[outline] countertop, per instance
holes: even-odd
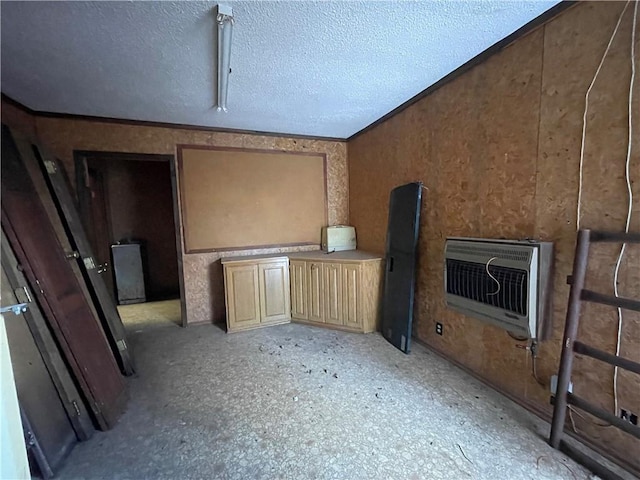
[[[258,255],[238,256],[222,258],[220,263],[224,264],[236,262],[248,262],[257,260],[272,259],[283,259],[283,258],[304,260],[321,261],[351,261],[355,262],[366,261],[378,261],[383,259],[382,255],[374,254],[360,250],[339,251],[337,252],[327,253],[321,250],[313,250],[315,251],[295,252],[290,252],[267,254]]]

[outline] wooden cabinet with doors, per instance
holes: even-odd
[[[329,254],[319,251],[291,253],[277,256],[264,255],[228,258],[223,260],[227,318],[227,331],[231,332],[288,322],[292,319],[301,322],[349,331],[366,333],[376,331],[379,326],[379,309],[383,271],[383,257],[359,251],[346,251]]]
[[[290,322],[291,317],[290,281],[289,274],[289,261],[287,257],[252,256],[248,257],[234,257],[223,259],[227,322],[227,331],[231,332]]]
[[[378,330],[380,294],[383,271],[383,257],[357,251],[334,252],[328,255],[320,251],[292,253],[288,255],[292,266],[292,281],[291,285],[292,301],[301,304],[306,297],[307,311],[292,307],[292,319],[296,321],[350,331],[367,333]],[[297,273],[302,270],[303,264],[306,271],[305,281],[302,281]]]

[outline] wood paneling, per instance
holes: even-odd
[[[36,121],[34,116],[29,112],[7,99],[2,95],[1,111],[2,121],[5,124],[21,132],[32,139],[34,139],[36,135]]]
[[[617,2],[606,6],[588,3],[547,25],[545,36],[538,167],[536,234],[552,236],[556,242],[557,257],[555,282],[559,292],[554,301],[555,319],[564,318],[569,289],[564,280],[571,271],[575,235],[579,161],[585,94],[601,59],[623,5]],[[603,230],[622,230],[625,225],[628,201],[624,173],[628,131],[627,116],[630,73],[630,41],[633,4],[630,5],[590,95],[585,147],[581,227]],[[613,367],[579,355],[575,361],[572,379],[576,394],[613,413]],[[578,337],[584,342],[610,352],[615,351],[618,320],[615,308],[585,303]],[[613,293],[613,274],[620,244],[596,244],[591,250],[585,288],[608,294]],[[640,442],[616,429],[599,427],[576,417],[578,430],[594,441],[612,449],[623,448],[628,459],[635,458],[635,466],[640,471]],[[620,269],[619,288],[621,296],[638,298],[640,294],[640,245],[628,246]],[[624,310],[620,353],[627,358],[640,362],[640,313]],[[621,369],[618,378],[619,408],[635,411],[640,409],[640,377]],[[640,136],[634,133],[632,148],[631,176],[636,186],[640,169]],[[560,351],[552,345],[544,345],[542,368],[556,369]],[[630,229],[640,232],[640,194],[634,185],[634,212]],[[640,118],[638,79],[635,79],[633,119]],[[640,49],[640,38],[636,38],[636,57]]]
[[[348,145],[349,165],[350,223],[356,227],[359,247],[376,252],[384,251],[389,191],[407,181],[423,181],[428,190],[421,217],[419,257],[414,324],[416,336],[522,402],[549,413],[549,378],[557,371],[568,293],[565,281],[571,269],[575,239],[579,154],[585,94],[624,4],[620,2],[586,2],[568,10],[383,123],[355,138]],[[537,238],[556,243],[553,337],[541,345],[537,365],[541,385],[532,377],[530,355],[503,331],[445,308],[442,264],[446,236]],[[591,96],[585,160],[583,227],[622,230],[627,206],[624,164],[627,141],[627,99],[630,76],[629,52],[632,11],[629,7]],[[575,392],[613,412],[612,389],[613,369],[583,357],[575,362]],[[601,428],[575,415],[578,432],[608,451],[640,468],[640,442],[612,428]],[[615,309],[587,305],[580,335],[583,341],[608,351],[615,349],[617,318]],[[597,245],[591,260],[587,288],[612,294],[612,273],[620,245]],[[620,273],[620,293],[636,297],[640,288],[640,252],[628,247]],[[636,314],[624,312],[621,354],[638,361],[640,357],[640,320]],[[621,371],[619,379],[620,408],[640,410],[640,379]],[[640,135],[634,135],[631,173],[636,181],[639,169]],[[444,323],[444,336],[435,335],[435,321]],[[640,231],[640,215],[633,215],[632,230]],[[640,195],[636,191],[634,211],[640,211]],[[634,117],[640,117],[640,103],[634,102]]]

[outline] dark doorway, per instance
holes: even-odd
[[[181,288],[179,265],[181,258],[176,226],[177,200],[175,190],[175,173],[173,156],[167,155],[137,154],[101,152],[75,152],[77,187],[80,211],[99,264],[106,269],[105,276],[114,300],[118,302],[118,285],[113,263],[112,245],[140,244],[145,297],[147,302],[180,298]]]

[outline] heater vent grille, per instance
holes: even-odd
[[[528,271],[499,266],[481,264],[453,259],[446,259],[446,293],[473,300],[482,304],[492,306],[521,315],[527,315],[528,293]],[[487,268],[493,276],[495,280],[487,273]]]
[[[453,253],[473,255],[483,255],[490,258],[493,257],[517,261],[529,262],[531,255],[530,251],[520,249],[505,247],[498,245],[485,245],[477,243],[467,245],[463,244],[454,244],[448,247],[448,252]]]
[[[553,243],[528,240],[520,241],[516,240],[469,238],[456,237],[447,239],[445,246],[444,273],[444,292],[447,306],[469,316],[494,325],[515,334],[540,341],[550,337],[551,329],[551,304],[553,253]]]

